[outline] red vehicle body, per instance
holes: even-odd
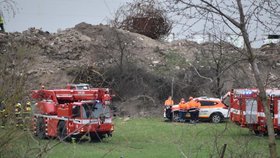
[[[58,89],[48,90],[44,89],[32,91],[32,98],[36,100],[36,105],[35,105],[33,121],[34,132],[39,138],[56,137],[63,140],[68,139],[71,137],[79,138],[86,134],[93,138],[102,138],[107,135],[111,136],[114,130],[114,126],[112,122],[112,117],[110,109],[107,105],[103,104],[107,101],[111,102],[111,97],[104,97],[105,94],[108,95],[108,89],[100,88],[90,88],[88,84],[70,84],[72,85],[67,85],[66,89]]]
[[[248,128],[253,131],[257,134],[267,134],[266,116],[265,115],[262,103],[260,100],[259,95],[259,90],[257,89],[234,89],[229,93],[230,99],[230,120],[235,123],[241,126],[242,127]],[[269,107],[273,121],[274,129],[277,134],[280,134],[280,90],[278,89],[267,89],[266,92],[268,100],[267,104],[263,106],[269,106]]]

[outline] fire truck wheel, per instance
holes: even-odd
[[[216,113],[215,113],[211,115],[211,121],[214,123],[218,123],[222,122],[222,116],[220,114]]]
[[[38,119],[37,117],[36,128],[36,135],[41,139],[47,138],[46,137],[46,127],[45,123],[44,118],[40,117]]]
[[[257,130],[253,130],[256,136],[268,136],[268,132],[264,131]]]
[[[71,138],[68,137],[66,140],[65,137],[67,136],[66,125],[64,121],[60,121],[58,124],[57,131],[57,135],[60,141],[61,140],[67,141]]]
[[[260,135],[260,131],[258,130],[253,130],[255,134],[256,135]]]
[[[105,136],[103,134],[99,134],[94,132],[95,133],[90,133],[90,137],[92,142],[101,142],[102,140]]]

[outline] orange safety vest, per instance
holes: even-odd
[[[171,99],[167,99],[165,102],[165,106],[172,106],[174,103],[175,102]]]
[[[189,108],[200,108],[201,106],[200,102],[199,102],[195,100],[192,100],[188,102],[189,106]]]
[[[189,104],[185,102],[182,103],[181,101],[179,104],[179,109],[183,110],[184,109],[189,109]]]

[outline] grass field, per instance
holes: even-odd
[[[114,122],[115,124],[115,132],[113,133],[113,137],[105,138],[103,142],[94,142],[84,141],[77,143],[61,143],[57,140],[39,140],[40,147],[48,145],[51,146],[57,144],[53,149],[48,152],[45,156],[49,158],[86,158],[90,157],[95,158],[103,157],[114,158],[168,158],[172,157],[177,158],[183,157],[194,158],[215,157],[219,157],[223,145],[227,143],[227,148],[225,153],[225,157],[263,158],[268,157],[268,152],[267,137],[261,137],[253,135],[248,129],[244,129],[230,123],[230,122],[218,124],[204,123],[199,123],[195,125],[184,123],[176,123],[164,122],[161,118],[130,119],[125,121],[120,118],[116,118]],[[26,150],[26,143],[25,138],[22,138],[19,145],[20,151]],[[277,148],[280,149],[280,140],[278,137],[277,142]],[[39,146],[33,142],[32,148]],[[29,155],[33,155],[31,151]]]

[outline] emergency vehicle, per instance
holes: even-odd
[[[108,94],[104,88],[92,88],[87,84],[72,84],[63,89],[57,89],[45,90],[47,89],[33,90],[32,93],[32,98],[36,100],[36,103],[34,108],[33,121],[34,134],[40,138],[45,138],[54,137],[58,138],[62,140],[69,140],[70,137],[78,139],[85,135],[89,135],[93,139],[97,138],[101,140],[104,136],[112,136],[112,132],[114,131],[114,126],[112,121],[112,117],[110,109],[106,104],[105,106],[105,101],[112,101],[107,99],[112,99],[109,97],[104,97],[104,94]]]
[[[227,106],[223,103],[221,99],[217,98],[201,97],[197,97],[199,98],[192,98],[194,99],[201,103],[201,106],[199,114],[199,119],[202,120],[208,120],[214,123],[219,123],[223,121],[225,119],[229,117],[229,110]],[[173,115],[171,119],[174,121],[180,120],[179,119],[179,111],[183,109],[179,109],[179,105],[173,105],[172,108],[172,113]],[[186,119],[188,119],[190,118],[190,114],[188,112],[186,115]]]
[[[255,88],[251,88],[247,89],[233,89],[230,93],[229,91],[228,96],[230,96],[230,120],[241,127],[248,128],[256,134],[267,134],[266,117],[265,115],[263,106],[261,101],[259,97],[259,90]],[[278,89],[266,89],[267,100],[267,104],[264,106],[269,106],[270,112],[273,120],[273,124],[275,132],[280,135],[280,113],[279,115],[280,107],[280,90]]]

